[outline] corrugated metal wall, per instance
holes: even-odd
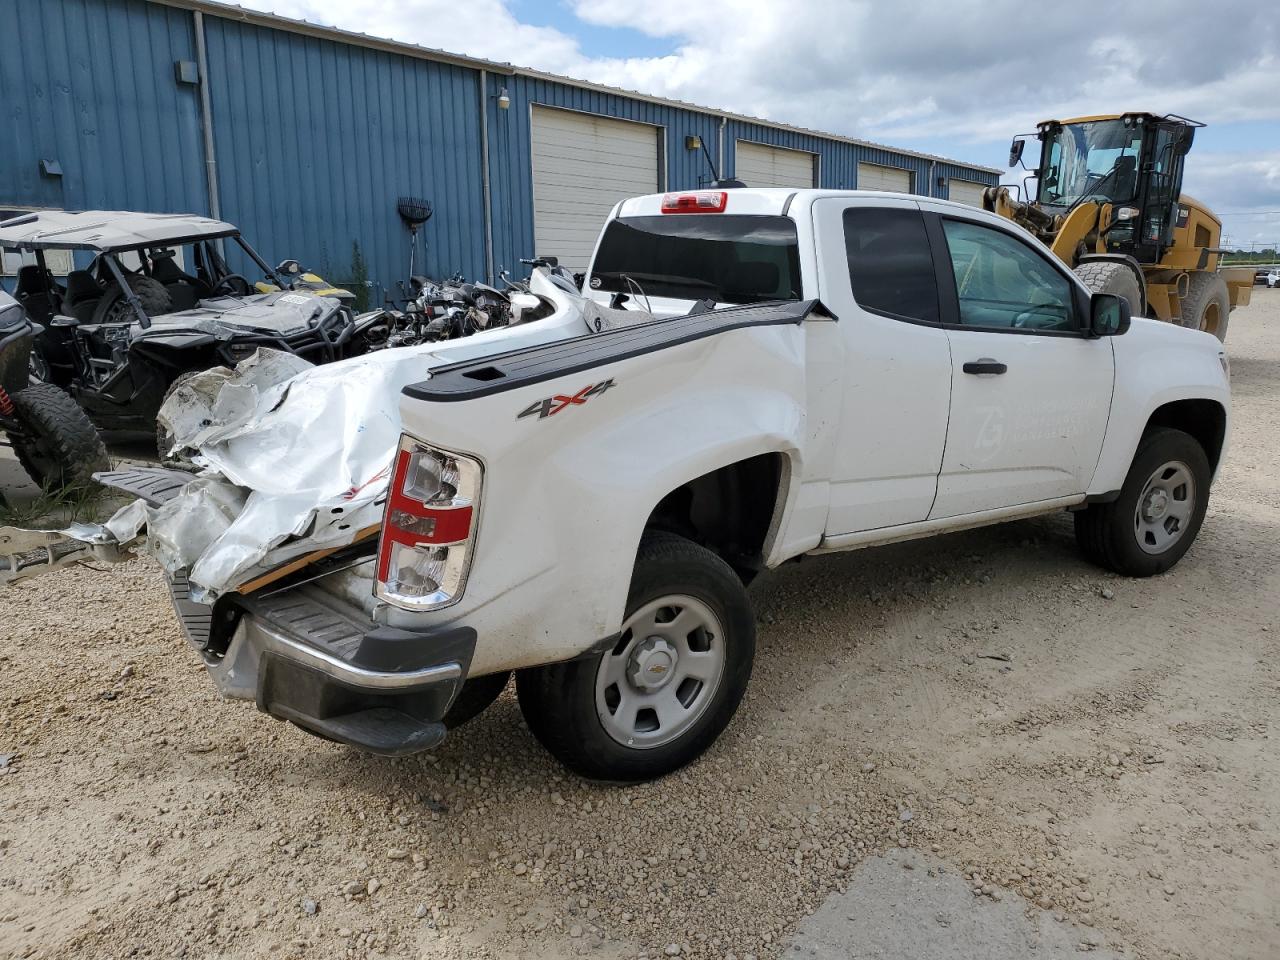
[[[420,232],[417,272],[438,276],[460,271],[470,277],[484,275],[478,72],[462,68],[215,18],[205,18],[222,217],[240,225],[260,253],[269,258],[292,257],[332,279],[349,279],[354,242],[358,244],[374,275],[385,286],[408,272],[409,236],[396,211],[397,198],[404,195],[430,199],[435,214]]]
[[[666,155],[666,189],[687,189],[707,180],[710,171],[701,152],[684,149],[685,136],[694,135],[702,137],[715,157],[718,120],[713,117],[646,101],[529,77],[488,74],[489,95],[490,159],[495,271],[504,267],[515,273],[523,272],[518,259],[534,255],[532,176],[530,127],[533,103],[647,123],[663,129]],[[504,87],[511,101],[509,109],[498,110],[495,100]]]
[[[198,88],[175,82],[174,61],[195,59],[191,13],[135,0],[0,0],[0,19],[4,37],[0,53],[0,205],[76,208],[141,209],[163,212],[205,211],[207,202],[199,120]],[[63,172],[61,177],[41,175],[40,160],[56,160]]]
[[[399,195],[423,196],[436,210],[422,232],[427,252],[419,272],[484,277],[486,264],[481,158],[481,71],[208,15],[204,19],[221,210],[270,261],[291,256],[337,280],[350,279],[353,243],[357,243],[380,290],[406,274],[409,238],[394,209]],[[193,13],[139,0],[0,0],[0,21],[9,29],[0,59],[0,114],[6,126],[0,141],[0,205],[209,212],[198,87],[177,80],[174,62],[196,60]],[[535,77],[491,73],[486,76],[494,266],[522,274],[518,259],[535,254],[530,139],[531,106],[539,104],[649,123],[664,130],[666,189],[691,189],[709,182],[711,170],[702,152],[685,148],[686,136],[699,136],[718,160],[719,115]],[[945,196],[947,177],[996,182],[995,174],[731,118],[724,129],[724,175],[734,172],[734,143],[740,139],[817,153],[821,187],[855,188],[859,161],[912,169],[917,193]],[[56,160],[64,170],[61,178],[41,175],[39,160]],[[511,108],[499,110],[496,95],[505,87]]]

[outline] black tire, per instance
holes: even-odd
[[[734,715],[746,689],[754,660],[755,622],[744,586],[730,566],[716,554],[675,534],[656,532],[645,535],[638,552],[626,609],[626,616],[667,596],[689,597],[706,606],[722,626],[723,668],[700,713],[675,740],[644,748],[625,745],[610,735],[597,711],[596,678],[603,661],[629,642],[625,633],[617,647],[582,659],[523,670],[517,674],[517,693],[522,713],[535,737],[566,767],[583,777],[617,783],[645,781],[667,775],[697,758],[717,739]]]
[[[1211,333],[1221,341],[1225,341],[1230,311],[1230,297],[1226,281],[1215,273],[1200,272],[1190,274],[1188,295],[1182,300],[1180,326]]]
[[[442,721],[449,730],[456,729],[477,716],[490,706],[501,694],[505,689],[511,676],[511,671],[506,671],[467,679]]]
[[[30,439],[12,438],[15,455],[33,481],[47,491],[53,492],[74,489],[88,490],[93,487],[92,473],[111,469],[106,450],[97,431],[85,413],[68,394],[52,384],[36,383],[11,395],[18,419],[33,435]]]
[[[1136,276],[1131,268],[1123,263],[1107,261],[1085,262],[1074,269],[1075,273],[1092,292],[1120,295],[1128,300],[1132,316],[1142,316],[1145,309],[1142,296],[1142,289]]]
[[[1193,437],[1182,431],[1170,428],[1156,428],[1145,434],[1139,444],[1119,497],[1114,502],[1095,504],[1074,514],[1076,539],[1082,552],[1091,562],[1126,576],[1147,577],[1165,572],[1176,564],[1192,545],[1202,524],[1208,504],[1211,470],[1205,451]],[[1189,518],[1174,542],[1162,552],[1152,553],[1142,547],[1138,522],[1138,506],[1155,471],[1171,461],[1185,464],[1191,474],[1194,500]]]
[[[149,277],[138,275],[127,276],[130,287],[148,317],[154,317],[173,311],[172,297],[163,284]],[[93,314],[92,322],[96,324],[126,322],[135,319],[131,308],[118,284],[112,284],[100,300]]]

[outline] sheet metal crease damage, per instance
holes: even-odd
[[[183,381],[159,413],[172,444],[170,452],[183,451],[194,468],[176,495],[156,499],[131,480],[178,475],[175,471],[123,470],[97,476],[105,485],[140,495],[102,524],[77,524],[52,532],[0,526],[0,584],[11,583],[83,561],[117,562],[139,551],[156,559],[171,577],[183,571],[191,585],[191,599],[206,604],[301,556],[350,545],[380,525],[389,465],[400,434],[399,391],[439,362],[425,346],[380,352],[318,368],[288,353],[262,347],[234,371],[220,366]]]

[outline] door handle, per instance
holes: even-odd
[[[982,358],[976,361],[965,362],[962,367],[963,373],[978,375],[997,375],[1006,373],[1008,365],[990,358]]]

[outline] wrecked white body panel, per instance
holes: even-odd
[[[304,555],[349,544],[380,523],[389,467],[401,433],[400,396],[403,386],[429,378],[433,367],[586,334],[600,328],[601,308],[535,272],[532,291],[553,301],[557,311],[545,319],[481,333],[467,338],[383,351],[318,367],[290,354],[263,348],[235,369],[214,368],[184,381],[162,407],[159,418],[172,440],[171,451],[185,451],[198,470],[180,494],[157,506],[138,500],[123,508],[102,526],[82,525],[52,535],[62,542],[57,567],[86,558],[75,543],[97,548],[102,559],[104,543],[118,550],[140,549],[158,561],[170,575],[185,570],[192,599],[206,604],[263,573]],[[18,579],[16,564],[10,572],[0,559],[0,583]],[[50,545],[50,532],[40,532],[39,546]],[[635,310],[632,323],[653,318]],[[9,530],[11,538],[28,532]]]

